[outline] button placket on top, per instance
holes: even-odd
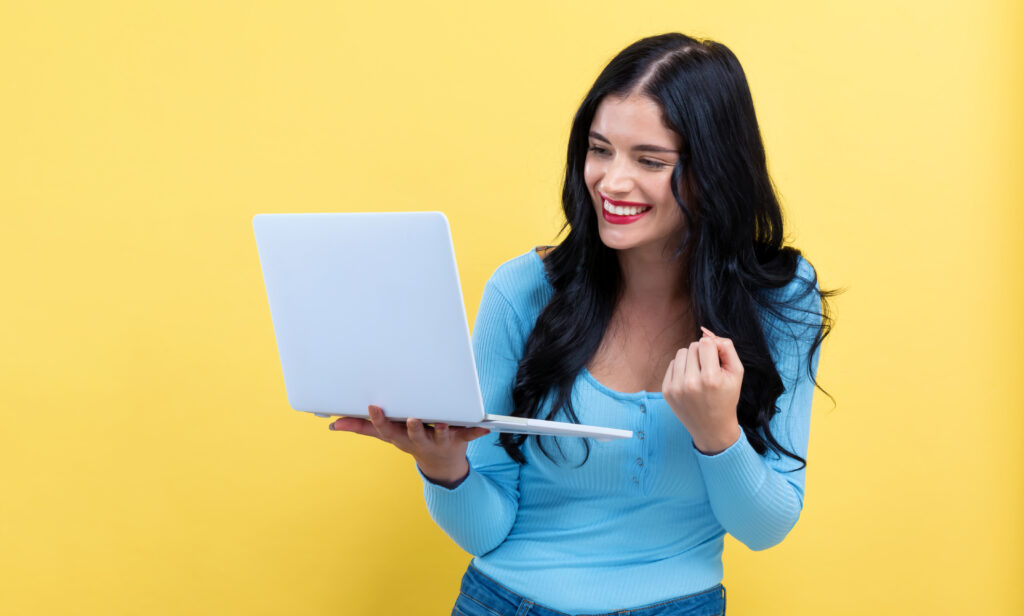
[[[649,426],[650,416],[646,391],[630,405],[640,412],[634,415],[636,419],[633,429],[634,433],[632,452],[635,454],[633,458],[626,461],[632,468],[633,483],[642,487],[646,485],[646,480],[649,474],[647,465],[648,449],[646,439],[646,432]]]
[[[648,445],[651,427],[656,418],[656,403],[662,399],[660,392],[620,392],[606,388],[585,368],[582,372],[582,378],[590,384],[601,395],[615,399],[628,418],[628,426],[635,434],[626,447],[627,457],[621,461],[627,484],[646,491],[651,464],[649,458],[651,453]]]

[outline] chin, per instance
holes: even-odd
[[[636,239],[623,237],[623,233],[613,232],[607,232],[603,229],[599,228],[599,237],[602,243],[607,247],[614,250],[623,250],[635,247],[637,243]]]

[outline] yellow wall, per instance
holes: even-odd
[[[1009,0],[967,3],[881,0],[850,2],[587,2],[547,3],[164,2],[6,2],[0,5],[0,342],[0,614],[447,614],[468,558],[428,518],[411,460],[375,441],[327,431],[327,423],[288,408],[250,222],[255,213],[369,210],[444,210],[451,220],[470,318],[488,275],[503,261],[555,238],[566,140],[572,114],[601,67],[622,47],[643,36],[675,30],[721,40],[736,52],[747,71],[792,240],[818,268],[824,285],[851,289],[836,301],[838,326],[824,348],[819,377],[838,404],[816,395],[803,518],[782,545],[756,554],[727,536],[725,556],[729,614],[1024,614],[1022,403],[1015,390],[1023,365],[1021,163],[1024,145],[1020,4]]]

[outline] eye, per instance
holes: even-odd
[[[639,163],[651,169],[659,169],[672,166],[671,165],[647,159],[641,159]],[[603,155],[607,153],[607,150],[598,146],[588,146],[588,151],[599,155]]]

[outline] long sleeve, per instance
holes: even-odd
[[[465,480],[452,490],[433,483],[422,475],[426,505],[431,517],[458,545],[471,554],[480,556],[500,545],[510,531],[515,520],[519,499],[519,467],[497,443],[498,434],[493,432],[470,443],[466,452],[471,470]],[[527,333],[509,301],[504,297],[492,279],[485,286],[473,331],[473,351],[486,413],[510,414],[512,410],[512,388]]]
[[[726,450],[714,455],[706,455],[695,449],[699,466],[704,478],[713,512],[726,531],[753,550],[763,550],[780,543],[795,525],[801,513],[804,499],[805,470],[797,460],[770,450],[763,456],[757,454],[742,430],[739,439]],[[814,384],[807,371],[807,357],[821,321],[819,316],[820,302],[814,270],[802,258],[796,279],[782,289],[781,297],[797,301],[781,311],[788,317],[799,321],[795,325],[767,316],[765,332],[775,364],[785,387],[784,393],[777,400],[777,412],[770,421],[771,433],[784,448],[807,460],[811,409]],[[820,344],[811,359],[811,372],[816,375],[820,348]],[[808,290],[813,283],[814,293]]]

